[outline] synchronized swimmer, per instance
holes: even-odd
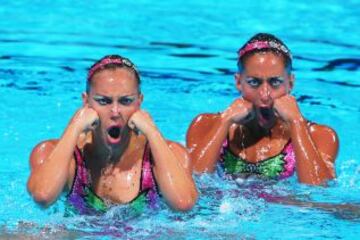
[[[301,112],[295,98],[291,93],[295,80],[292,70],[292,57],[289,49],[281,40],[271,34],[261,33],[254,36],[242,46],[238,52],[238,70],[235,76],[235,86],[241,95],[221,113],[213,114],[207,113],[201,114],[194,119],[188,130],[186,140],[186,148],[180,144],[164,139],[149,114],[140,107],[144,97],[140,90],[140,76],[134,65],[129,59],[116,55],[105,56],[94,64],[89,70],[86,90],[82,95],[83,105],[74,115],[60,138],[39,143],[33,150],[30,157],[31,172],[28,182],[28,189],[35,201],[44,206],[48,206],[55,202],[63,191],[67,193],[68,210],[80,214],[94,214],[104,212],[111,206],[118,204],[129,204],[137,210],[155,204],[160,195],[172,209],[183,211],[191,209],[197,201],[198,194],[192,175],[193,171],[197,173],[213,172],[217,169],[231,178],[245,180],[252,176],[262,181],[288,178],[296,172],[299,182],[312,185],[320,185],[336,177],[334,164],[338,151],[339,144],[336,132],[328,126],[320,125],[306,119]]]

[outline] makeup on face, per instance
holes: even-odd
[[[245,80],[246,84],[253,88],[258,88],[263,84],[266,82],[267,82],[269,86],[270,86],[274,89],[276,89],[282,86],[285,82],[285,78],[280,76],[276,76],[274,77],[270,77],[266,79],[255,77],[246,77]]]
[[[122,96],[115,98],[98,94],[94,95],[93,98],[99,105],[103,106],[110,105],[115,101],[117,101],[120,105],[125,106],[129,106],[133,104],[139,97],[139,94],[137,93],[135,94],[131,94]]]
[[[136,109],[137,103],[140,99],[141,94],[137,92],[135,93],[131,93],[123,95],[114,96],[104,95],[100,93],[96,93],[90,98],[94,101],[92,106],[106,115],[101,115],[106,123],[103,125],[104,129],[103,130],[105,134],[104,136],[107,143],[112,145],[117,144],[121,141],[121,134],[124,128],[127,117],[129,117],[132,111],[132,109]],[[120,118],[116,120],[114,119],[110,120],[112,116],[105,112],[109,112],[109,109],[113,109],[114,106],[117,106],[116,109],[121,110]]]

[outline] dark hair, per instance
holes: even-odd
[[[279,39],[275,36],[271,34],[265,33],[258,33],[249,39],[238,51],[238,60],[237,64],[239,73],[243,71],[243,70],[246,59],[256,53],[263,52],[269,52],[269,51],[282,56],[284,60],[285,69],[289,72],[292,70],[292,57],[290,51],[286,45]]]
[[[92,78],[97,72],[107,69],[126,68],[133,72],[140,92],[140,76],[134,64],[127,58],[123,57],[119,55],[107,55],[102,58],[96,62],[89,68],[86,87],[86,91],[89,92]]]

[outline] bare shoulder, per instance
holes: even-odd
[[[56,146],[59,140],[55,139],[49,139],[51,140],[46,140],[39,143],[34,147],[30,155],[30,164],[32,171],[45,162]],[[75,162],[74,160],[70,162],[69,171],[69,175],[67,187],[71,187],[75,172]]]
[[[334,129],[330,128],[329,126],[317,124],[311,124],[309,127],[310,132],[312,137],[320,151],[324,154],[331,156],[332,161],[335,161],[336,156],[338,152],[339,145],[339,141],[338,136]]]
[[[202,136],[203,132],[207,130],[220,120],[221,117],[220,114],[216,114],[204,113],[206,114],[201,114],[194,118],[188,130],[186,138],[187,140],[187,144],[192,141],[192,140],[195,136],[195,138]]]
[[[181,144],[180,143],[168,140],[167,139],[167,143],[169,147],[173,152],[176,156],[178,160],[180,160],[182,165],[187,169],[190,169],[190,162],[188,152],[186,148]]]
[[[39,143],[34,147],[31,153],[30,158],[30,165],[32,169],[37,166],[43,163],[43,162],[50,154],[55,147],[58,141],[59,140],[53,139],[49,140],[46,140]]]
[[[208,127],[215,123],[215,122],[219,121],[220,117],[220,114],[214,114],[207,113],[203,114],[200,114],[196,117],[195,117],[190,126],[190,128],[199,127],[199,126],[204,127]]]
[[[309,127],[310,132],[312,136],[312,137],[316,138],[320,138],[320,139],[335,143],[336,142],[338,142],[338,137],[336,131],[329,127],[329,126],[317,124],[311,124]]]

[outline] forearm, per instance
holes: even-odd
[[[190,156],[192,163],[193,169],[197,172],[212,172],[215,170],[216,162],[219,160],[221,149],[226,138],[229,130],[230,125],[230,121],[226,119],[222,114],[216,123],[210,127],[206,134],[203,137],[199,138],[198,142],[192,144],[187,147],[190,149]]]
[[[307,123],[303,118],[299,118],[299,120],[293,121],[290,124],[291,138],[295,153],[296,161],[296,166],[298,177],[300,182],[309,184],[318,185],[329,179],[333,178],[333,169],[332,162],[326,162],[322,157],[314,141],[311,136],[310,131],[308,128]]]
[[[54,201],[62,191],[68,179],[69,170],[71,159],[73,159],[73,154],[77,141],[79,135],[78,132],[73,125],[70,124],[67,128],[62,136],[48,157],[39,165],[32,169],[32,172],[28,184],[28,190],[33,196],[36,201],[44,205],[48,205]]]
[[[181,210],[188,210],[195,204],[197,197],[197,193],[195,185],[191,175],[189,171],[187,171],[182,163],[184,163],[186,159],[178,159],[180,156],[174,152],[174,150],[166,141],[158,130],[154,129],[147,136],[150,145],[152,156],[153,156],[154,172],[158,185],[163,195],[167,201],[174,209]]]

